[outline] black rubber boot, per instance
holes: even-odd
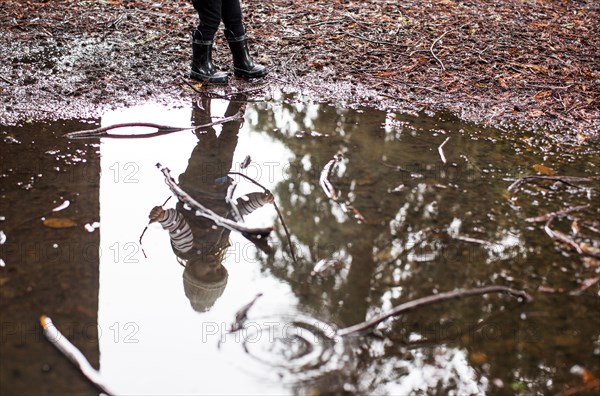
[[[197,30],[193,35],[192,48],[192,58],[190,78],[201,81],[225,84],[228,82],[228,75],[224,72],[218,71],[212,62],[212,56],[213,40],[202,40],[201,35]]]
[[[249,78],[259,78],[265,76],[268,72],[267,68],[261,65],[258,65],[254,63],[250,55],[248,47],[248,40],[246,35],[235,37],[231,31],[225,29],[225,34],[233,56],[234,66],[234,75]]]

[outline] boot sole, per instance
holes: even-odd
[[[227,84],[228,82],[228,77],[226,76],[222,78],[211,78],[210,76],[206,76],[193,71],[191,71],[189,76],[190,78],[198,81],[214,83],[219,84]]]
[[[268,69],[263,72],[258,73],[254,74],[248,73],[244,71],[236,69],[234,69],[234,75],[238,77],[251,78],[249,79],[256,78],[260,78],[266,76],[268,73]]]

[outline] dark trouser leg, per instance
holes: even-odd
[[[241,36],[245,34],[244,26],[242,20],[242,12],[240,2],[239,0],[222,0],[222,6],[221,11],[222,19],[226,29],[230,31],[237,37]]]
[[[198,14],[200,21],[197,29],[202,35],[202,39],[212,41],[221,21],[222,15],[221,13],[223,5],[223,0],[192,0],[192,3]],[[232,0],[224,0],[228,2]]]

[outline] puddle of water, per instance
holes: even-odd
[[[76,123],[40,125],[5,131],[3,147],[2,261],[2,348],[14,359],[2,369],[2,387],[17,393],[33,392],[32,384],[91,393],[93,388],[35,331],[36,315],[47,313],[58,327],[71,326],[67,334],[115,391],[125,394],[320,393],[336,391],[403,394],[413,392],[474,394],[500,391],[554,393],[582,382],[569,371],[575,364],[600,374],[600,320],[597,314],[598,286],[577,297],[567,294],[598,274],[597,267],[565,249],[559,250],[541,227],[524,219],[569,206],[590,204],[580,215],[581,229],[598,218],[597,182],[581,184],[594,190],[557,183],[530,183],[509,194],[510,178],[538,172],[590,177],[598,173],[597,148],[559,152],[548,140],[523,134],[480,129],[438,116],[388,114],[368,109],[351,110],[281,98],[273,103],[247,104],[243,122],[220,125],[201,135],[186,131],[145,139],[66,140],[60,134],[87,127]],[[198,243],[188,253],[172,247],[168,232],[151,223],[139,244],[151,208],[162,204],[171,194],[156,163],[166,166],[188,192],[215,211],[225,213],[227,188],[237,181],[234,198],[262,190],[238,176],[225,177],[229,169],[247,174],[271,190],[291,235],[296,258],[289,254],[288,241],[274,206],[267,203],[244,217],[249,227],[276,226],[269,239],[273,254],[266,254],[238,232],[213,227],[171,198],[164,207],[186,218]],[[533,294],[541,285],[559,293],[537,293],[535,303],[522,305],[507,296],[474,297],[426,307],[380,324],[376,336],[331,338],[334,329],[358,323],[403,302],[438,292],[494,284],[521,288]],[[237,111],[241,104],[216,100],[171,110],[151,105],[105,114],[101,125],[141,121],[186,127]],[[336,202],[328,198],[320,183],[322,169],[337,154],[343,154],[327,179],[340,197]],[[243,331],[228,333],[237,311],[259,293],[263,293],[249,309]],[[73,219],[75,227],[54,229],[45,226],[40,217]],[[334,263],[322,274],[313,273],[316,263]],[[556,219],[554,227],[566,232],[571,221]],[[249,168],[241,170],[248,154],[253,158]],[[144,133],[140,128],[128,128],[121,133]],[[449,137],[441,152],[437,148]]]

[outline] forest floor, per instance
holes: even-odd
[[[562,141],[579,143],[600,138],[600,4],[595,0],[508,0],[474,1],[438,0],[429,2],[386,0],[256,0],[242,3],[254,60],[269,66],[270,74],[259,82],[233,78],[228,87],[194,85],[195,89],[228,94],[242,91],[265,97],[275,90],[300,93],[310,100],[412,112],[447,111],[463,120],[489,126],[515,127],[548,132]],[[3,0],[0,4],[0,105],[0,124],[12,124],[35,119],[97,117],[104,109],[153,100],[167,103],[186,102],[195,94],[189,84],[190,34],[198,20],[189,0],[164,1],[160,0]],[[227,47],[220,31],[216,40],[215,63],[225,69],[232,69]]]

